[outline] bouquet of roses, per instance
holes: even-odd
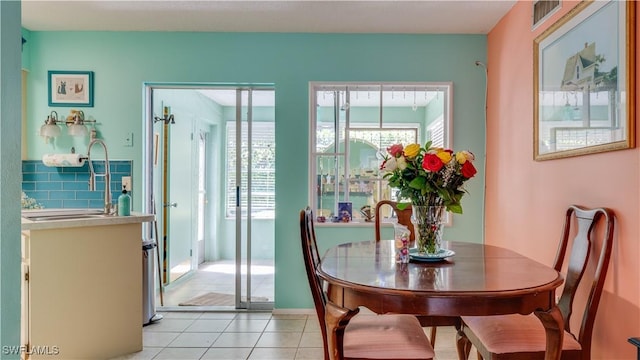
[[[475,176],[477,171],[473,164],[474,156],[470,151],[464,151],[454,152],[449,149],[431,147],[430,141],[423,147],[415,143],[404,146],[400,144],[395,144],[387,148],[388,154],[379,168],[385,172],[383,178],[387,180],[391,187],[397,189],[397,195],[399,199],[410,199],[412,204],[418,206],[435,206],[444,205],[446,210],[456,213],[462,213],[462,208],[460,202],[465,192],[463,185],[467,180]]]

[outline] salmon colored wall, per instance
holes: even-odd
[[[531,31],[532,1],[519,1],[488,35],[488,73],[486,217],[485,243],[509,248],[551,266],[553,261],[567,205],[578,204],[590,207],[604,206],[614,209],[617,219],[614,251],[596,321],[593,337],[592,359],[636,359],[635,348],[626,341],[631,336],[640,336],[640,248],[639,244],[640,222],[640,201],[639,186],[640,152],[638,148],[539,162],[533,161],[533,39],[575,6],[577,2],[562,1],[562,9],[536,29]],[[636,139],[640,140],[640,126],[636,126]]]

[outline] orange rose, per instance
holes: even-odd
[[[441,150],[443,151],[438,151],[436,154],[437,157],[441,159],[444,164],[446,164],[450,162],[452,158],[452,154],[451,150]]]

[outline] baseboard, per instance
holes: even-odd
[[[209,311],[220,312],[270,312],[267,310],[255,310],[237,309],[227,306],[159,306],[155,309],[160,312],[205,312]],[[290,309],[274,309],[270,311],[273,315],[316,315],[315,309],[308,309],[292,308]]]

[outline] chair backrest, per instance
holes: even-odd
[[[572,313],[573,302],[581,279],[592,255],[597,256],[597,262],[582,319],[578,340],[581,344],[583,353],[590,354],[592,334],[596,313],[602,292],[613,245],[614,221],[615,216],[612,210],[605,208],[588,209],[577,205],[572,205],[567,210],[562,236],[554,264],[554,268],[558,271],[562,270],[565,257],[568,253],[568,265],[562,294],[558,302],[558,306],[564,318],[566,331],[570,332],[570,320]],[[576,234],[569,249],[569,237],[572,232]],[[597,226],[600,220],[604,228],[597,232]],[[598,254],[596,247],[601,242],[601,249]],[[602,239],[598,241],[597,237],[602,233]],[[572,225],[576,225],[576,230],[572,231]]]
[[[328,347],[328,343],[325,319],[326,303],[326,299],[323,287],[323,283],[317,274],[317,269],[320,263],[321,258],[317,246],[314,225],[313,221],[314,217],[311,209],[308,207],[300,212],[300,225],[302,252],[308,279],[316,311],[318,317],[323,338],[325,353],[325,360],[330,359],[327,351]]]
[[[402,210],[398,209],[398,203],[393,201],[387,200],[381,200],[376,204],[375,211],[375,237],[376,241],[381,241],[381,222],[382,218],[381,213],[381,207],[385,205],[389,205],[393,210],[397,217],[397,222],[408,227],[410,232],[410,240],[412,244],[415,239],[414,227],[411,221],[412,212],[412,208],[410,205]]]

